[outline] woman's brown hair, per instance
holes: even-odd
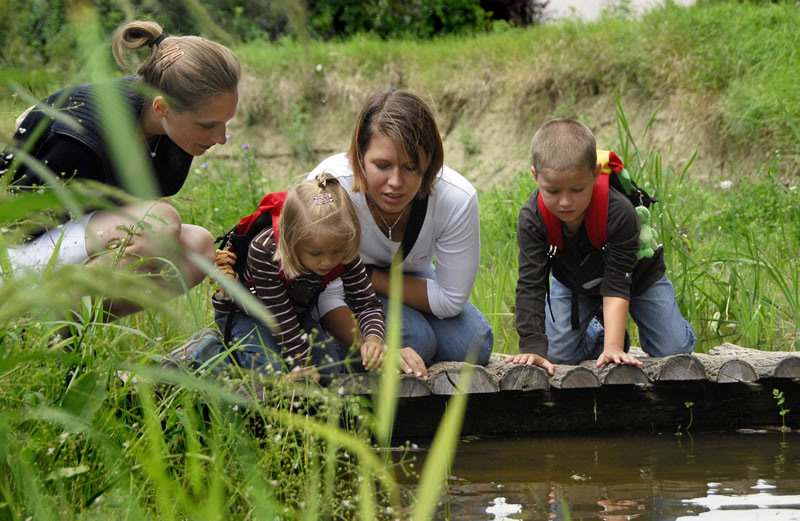
[[[384,135],[394,142],[400,154],[405,156],[414,166],[423,179],[417,196],[421,198],[430,194],[437,176],[443,165],[443,145],[433,113],[425,102],[417,96],[407,92],[391,90],[374,94],[366,101],[356,122],[351,139],[348,155],[354,174],[353,192],[366,192],[366,177],[364,169],[363,158],[372,137],[376,133]]]
[[[144,83],[152,87],[165,96],[171,107],[179,112],[196,110],[206,102],[208,97],[221,93],[236,92],[241,73],[239,60],[230,49],[216,42],[197,36],[166,36],[162,38],[163,30],[159,24],[153,21],[133,21],[118,28],[113,38],[112,51],[116,61],[123,68],[130,66],[124,55],[124,50],[133,50],[148,46],[152,47],[150,54],[136,71]]]

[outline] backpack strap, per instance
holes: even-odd
[[[428,201],[428,197],[421,199],[415,198],[412,203],[411,209],[401,245],[404,259],[409,255],[420,233],[427,211]]]
[[[600,174],[593,187],[592,198],[585,212],[584,221],[587,233],[592,244],[595,249],[602,249],[605,245],[607,241],[607,225],[610,175]]]
[[[538,197],[537,201],[540,213],[544,221],[546,230],[546,240],[548,247],[548,258],[553,259],[563,247],[562,224],[560,220],[548,210],[544,202],[540,189],[538,193]]]

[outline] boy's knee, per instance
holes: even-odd
[[[697,339],[692,327],[688,322],[684,321],[683,327],[680,331],[661,339],[657,341],[643,341],[647,339],[642,339],[642,349],[649,355],[653,357],[663,357],[681,354],[691,353],[696,345]]]

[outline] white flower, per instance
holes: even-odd
[[[281,438],[282,440],[282,435],[279,433],[275,436],[274,441],[276,442],[280,442]]]
[[[323,68],[322,64],[317,64],[315,69],[316,69],[317,72],[321,72],[323,69]]]
[[[724,180],[719,183],[719,187],[724,190],[730,189],[733,183],[731,182],[733,181],[728,180]]]
[[[47,450],[47,455],[51,455],[54,454],[55,450],[53,447],[49,447]]]
[[[21,127],[17,130],[19,134],[25,134],[27,130],[26,128],[22,127]]]

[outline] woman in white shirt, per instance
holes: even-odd
[[[371,267],[371,282],[388,312],[389,266],[398,248],[403,250],[403,345],[410,347],[401,350],[401,363],[406,373],[427,376],[426,366],[435,361],[463,361],[470,355],[477,363],[484,364],[488,361],[493,342],[493,330],[484,315],[468,301],[476,277],[480,259],[480,230],[477,194],[473,186],[461,175],[443,164],[443,145],[433,114],[424,101],[415,95],[400,91],[388,91],[373,95],[365,104],[356,122],[348,152],[332,156],[322,161],[308,176],[313,177],[324,171],[332,173],[347,190],[358,211],[362,233],[360,253],[365,264]],[[331,284],[319,298],[319,311],[326,326],[352,331],[352,322],[339,285]]]

